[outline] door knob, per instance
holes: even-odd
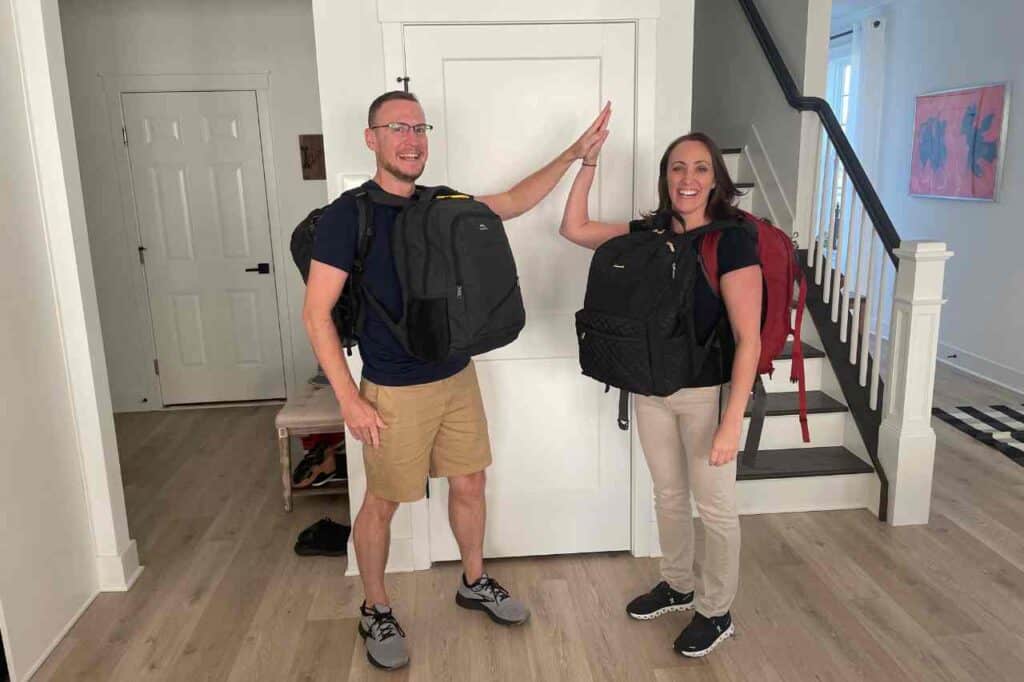
[[[246,272],[256,272],[259,274],[270,274],[270,263],[263,263],[258,263],[256,267],[248,268],[245,269]]]

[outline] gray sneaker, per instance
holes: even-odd
[[[368,661],[378,668],[391,670],[403,667],[409,663],[409,658],[405,634],[395,618],[390,607],[376,604],[372,609],[367,607],[364,602],[360,607],[361,617],[358,628],[359,633],[365,642]]]
[[[484,611],[494,622],[505,625],[515,625],[524,623],[530,618],[530,611],[522,602],[510,596],[507,590],[502,587],[498,582],[485,573],[474,585],[467,585],[464,574],[456,596],[456,603],[464,608]]]

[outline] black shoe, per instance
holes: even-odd
[[[297,554],[304,556],[320,555],[325,556],[341,556],[347,554],[347,544],[350,533],[350,528],[332,521],[329,517],[325,517],[304,530],[299,535],[294,550]]]
[[[332,453],[328,457],[328,448],[324,442],[320,442],[310,449],[296,467],[292,475],[292,483],[294,488],[319,487],[330,481],[337,471],[336,459]]]
[[[693,619],[689,625],[684,629],[676,640],[673,647],[676,652],[686,657],[702,657],[709,653],[721,642],[734,634],[735,630],[729,613],[718,617],[707,618],[699,612],[695,612]]]
[[[314,386],[321,387],[330,385],[329,381],[326,376],[321,367],[318,365],[316,374],[308,380],[308,383]]]
[[[671,588],[667,582],[661,581],[651,591],[636,598],[627,605],[626,609],[628,614],[635,619],[646,620],[653,619],[670,612],[686,611],[694,608],[694,592],[682,593]]]

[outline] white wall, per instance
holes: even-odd
[[[815,126],[811,114],[801,114],[789,107],[742,11],[734,0],[696,0],[693,126],[710,134],[723,147],[749,146],[765,198],[773,208],[772,214],[782,227],[801,226],[801,209],[809,205],[809,187],[804,187],[814,156]],[[822,95],[825,84],[825,65],[820,63],[827,54],[827,33],[830,2],[825,0],[761,0],[757,6],[783,57],[799,90],[806,95]]]
[[[22,77],[24,67],[15,37],[11,2],[0,3],[0,120],[4,121],[3,152],[0,156],[0,336],[0,623],[15,680],[23,679],[71,621],[99,590],[82,461],[76,436],[75,410],[63,346],[61,320],[47,243],[40,189],[26,109],[28,105]]]
[[[152,332],[142,313],[147,300],[145,292],[129,285],[140,266],[136,250],[139,241],[123,215],[114,150],[121,142],[113,137],[100,74],[233,74],[270,73],[270,114],[278,203],[269,207],[281,228],[273,237],[276,265],[287,273],[287,308],[280,313],[289,321],[290,338],[285,338],[286,362],[293,365],[298,382],[303,382],[315,365],[299,316],[304,288],[286,247],[291,230],[312,208],[324,204],[327,189],[323,181],[302,181],[297,136],[321,131],[311,4],[306,0],[62,0],[61,14],[77,141],[112,395],[115,411],[158,408],[161,403],[152,364]]]
[[[734,0],[697,0],[696,11],[693,121],[695,128],[708,132],[724,147],[743,146],[749,137],[749,125],[756,122],[786,194],[795,202],[800,138],[800,117],[787,103],[741,9]],[[776,0],[771,3],[759,2],[759,9],[799,87],[801,83],[805,52],[808,0]]]
[[[955,352],[959,357],[950,362],[1024,392],[1024,355],[1020,350],[1024,329],[1024,316],[1020,315],[1020,293],[1024,288],[1024,218],[1024,196],[1019,191],[1024,181],[1024,69],[1024,41],[1020,40],[1019,29],[1024,23],[1024,5],[1018,0],[990,0],[970,4],[951,0],[902,0],[883,9],[888,19],[884,109],[879,160],[878,191],[902,238],[944,241],[956,255],[947,265],[945,291],[949,300],[942,313],[939,359]],[[996,81],[1010,81],[1015,100],[1011,105],[1002,181],[996,203],[909,197],[909,185],[915,96],[931,91]]]

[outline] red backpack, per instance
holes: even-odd
[[[774,371],[773,362],[783,350],[789,336],[793,335],[792,367],[790,380],[798,385],[801,432],[805,443],[810,441],[807,417],[806,387],[801,339],[801,327],[806,298],[806,282],[798,263],[795,245],[787,233],[765,221],[745,212],[741,212],[744,219],[756,227],[759,257],[765,286],[764,315],[761,331],[761,354],[757,366],[758,380],[755,384],[755,399],[746,450],[751,453],[756,452],[764,419],[766,394],[760,374],[768,374],[770,378]],[[717,246],[722,233],[717,231],[706,236],[701,243],[701,258],[710,284],[715,293],[719,294]],[[799,287],[795,325],[791,322],[794,304],[794,287]]]

